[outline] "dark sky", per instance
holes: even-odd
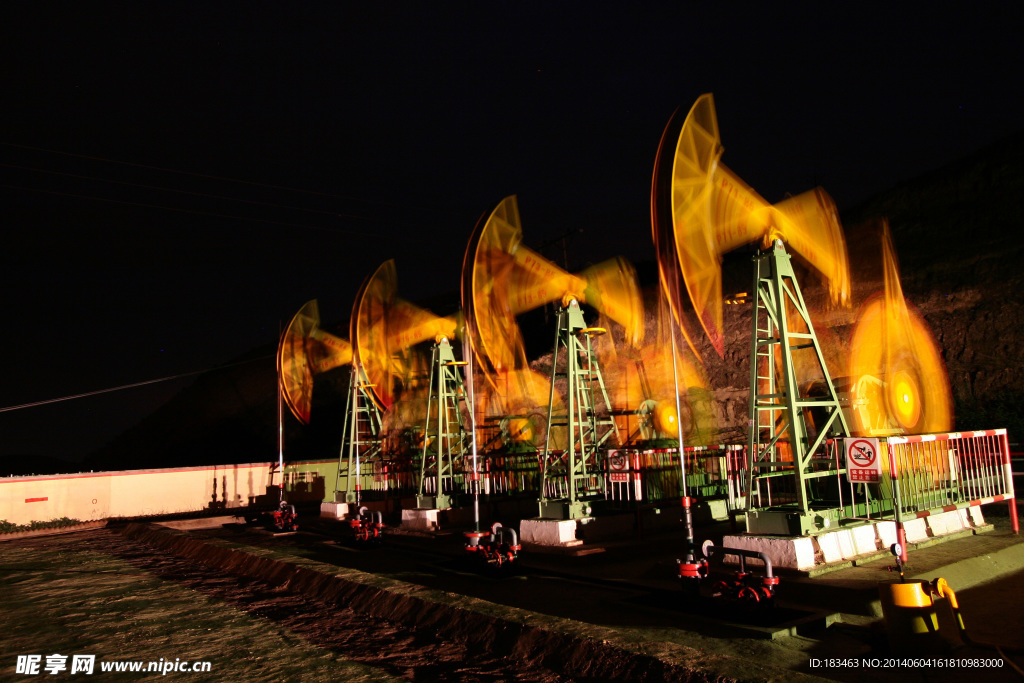
[[[508,194],[519,194],[526,244],[537,246],[577,229],[569,259],[576,265],[621,254],[634,261],[650,260],[649,185],[657,144],[671,113],[707,91],[715,94],[727,165],[771,201],[822,184],[845,209],[897,183],[948,163],[1022,129],[1021,12],[1017,3],[458,3],[72,3],[9,2],[0,5],[0,205],[4,216],[1,408],[216,367],[276,338],[279,327],[308,299],[319,298],[325,320],[346,320],[359,282],[385,259],[396,258],[402,295],[411,299],[457,289],[462,253],[476,219]],[[79,457],[135,422],[190,381],[185,380],[0,414],[0,457],[15,454]]]

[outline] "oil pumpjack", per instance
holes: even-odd
[[[580,304],[588,304],[623,326],[628,343],[637,343],[643,336],[642,306],[633,268],[621,258],[594,265],[578,275],[570,274],[522,244],[521,222],[516,196],[509,196],[476,225],[463,264],[463,302],[467,331],[483,374],[494,391],[518,384],[530,372],[516,316],[548,303],[561,302],[547,403],[547,427],[541,454],[542,478],[539,514],[542,518],[577,519],[588,515],[588,499],[600,490],[602,447],[618,428],[607,412],[611,409],[591,339],[604,330],[586,326]],[[565,410],[559,409],[555,383],[564,376],[566,384]],[[559,371],[559,358],[565,358],[565,370]]]
[[[859,314],[852,339],[850,394],[840,396],[792,264],[791,253],[799,256],[822,278],[834,307],[850,304],[850,274],[844,237],[833,202],[820,187],[771,206],[722,164],[717,119],[711,94],[701,96],[681,123],[678,115],[669,123],[659,151],[652,194],[654,236],[662,275],[675,316],[691,344],[701,326],[719,355],[722,351],[720,255],[745,243],[759,244],[754,267],[748,452],[746,524],[748,534],[805,535],[834,527],[842,516],[858,518],[868,510],[844,509],[835,489],[844,470],[835,454],[837,439],[868,434],[940,432],[951,428],[948,384],[939,353],[926,325],[905,303],[887,224],[882,225],[883,295],[871,301]]]
[[[456,317],[440,317],[397,296],[397,269],[392,259],[380,266],[365,282],[356,303],[351,323],[355,358],[364,373],[366,394],[381,413],[395,408],[395,376],[400,377],[407,389],[413,384],[414,347],[430,339],[434,340],[431,362],[426,415],[414,419],[422,428],[417,509],[451,507],[456,482],[455,467],[457,459],[465,455],[468,436],[463,422],[460,404],[465,400],[458,369],[465,364],[455,359],[449,340],[454,337],[458,324]]]
[[[310,423],[314,380],[315,376],[350,363],[352,358],[352,348],[349,342],[325,331],[321,327],[318,302],[311,299],[292,318],[280,337],[276,358],[278,380],[279,402],[287,405],[292,415],[304,426]],[[294,507],[285,501],[285,494],[283,446],[284,438],[283,410],[279,407],[279,467],[282,479],[280,487],[280,506],[274,513],[274,526],[280,530],[293,530],[298,527]]]
[[[335,483],[335,502],[343,505],[346,511],[340,516],[348,518],[357,538],[379,537],[382,521],[360,505],[360,464],[377,455],[380,450],[381,423],[379,406],[368,392],[368,382],[350,342],[325,331],[320,327],[320,316],[317,300],[312,300],[303,306],[294,316],[282,334],[277,356],[279,383],[283,400],[300,423],[310,424],[314,377],[339,367],[350,365],[346,412],[343,426],[337,479]],[[282,501],[282,506],[275,513],[275,526],[294,530],[297,526],[294,507]]]
[[[834,205],[822,189],[812,190],[775,205],[769,204],[720,162],[722,151],[713,99],[708,93],[700,97],[683,119],[678,111],[668,124],[659,148],[652,185],[652,226],[662,283],[674,315],[692,349],[698,353],[695,341],[701,328],[720,357],[724,350],[720,256],[743,244],[760,243],[755,265],[746,520],[749,533],[788,533],[824,523],[828,499],[821,486],[836,469],[822,447],[828,437],[849,436],[849,430],[785,246],[785,242],[823,276],[834,302],[845,305],[849,298],[849,269],[844,240]],[[694,543],[688,496],[683,495],[688,527],[686,557],[680,564],[680,577],[698,581],[706,574],[708,557],[700,557]],[[816,366],[816,375],[824,377],[826,390],[819,396],[802,395],[797,360],[802,368]],[[811,410],[824,411],[826,419],[817,427],[810,421]],[[788,482],[785,494],[773,498],[769,495],[783,479]]]

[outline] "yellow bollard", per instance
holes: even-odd
[[[938,617],[932,596],[931,587],[926,581],[912,581],[903,583],[884,584],[879,586],[879,593],[890,647],[893,654],[938,654],[948,650],[948,644],[940,637]]]

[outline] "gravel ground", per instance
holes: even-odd
[[[156,659],[166,655],[214,661],[214,680],[283,680],[277,676],[292,670],[306,680],[336,680],[343,671],[359,680],[468,681],[533,681],[551,683],[567,679],[548,669],[480,652],[468,652],[463,646],[379,620],[369,619],[342,607],[324,605],[263,583],[218,571],[129,541],[107,529],[60,536],[17,540],[6,543],[1,564],[6,620],[19,626],[2,637],[4,656],[0,670],[12,674],[17,654],[67,652],[100,654],[109,659]],[[275,663],[283,649],[297,639],[304,643],[305,657]],[[212,614],[199,615],[179,603],[197,600]],[[204,640],[220,643],[216,648],[199,653],[195,644]],[[201,619],[213,624],[200,634],[190,627]],[[341,669],[327,666],[339,663],[348,665]]]

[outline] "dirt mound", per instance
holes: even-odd
[[[708,656],[690,648],[669,643],[643,644],[625,642],[621,635],[601,627],[540,615],[448,593],[441,593],[397,581],[329,566],[305,566],[205,542],[175,531],[142,524],[131,524],[121,532],[127,537],[181,557],[240,576],[252,578],[319,602],[340,605],[372,618],[385,620],[463,644],[469,650],[510,657],[523,663],[540,665],[577,680],[657,680],[688,681],[765,680],[765,671],[750,676],[749,669],[735,677],[721,672],[746,667],[725,657]],[[346,572],[343,576],[330,571]]]

